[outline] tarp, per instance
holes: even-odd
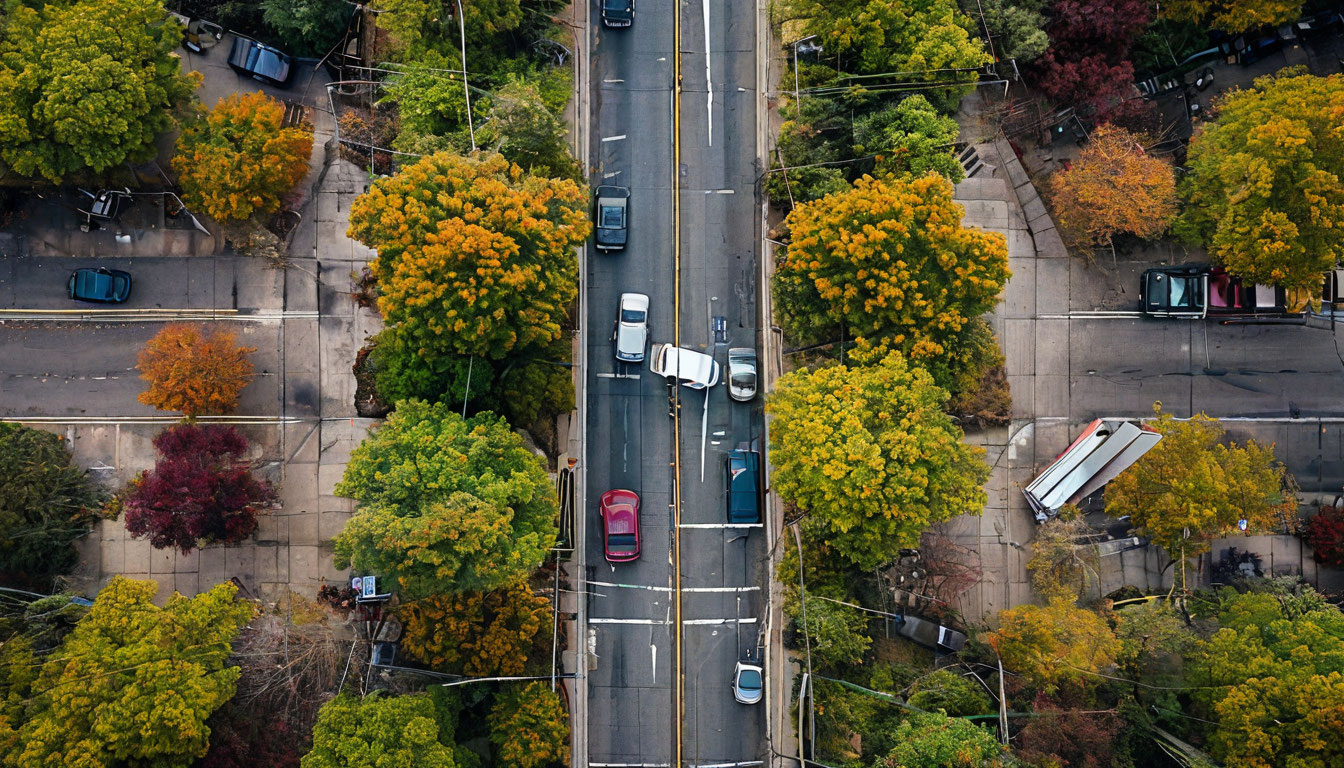
[[[1052,517],[1065,505],[1077,502],[1099,489],[1134,463],[1161,440],[1162,435],[1149,427],[1122,419],[1096,419],[1088,425],[1080,436],[1043,472],[1022,491],[1039,523]]]

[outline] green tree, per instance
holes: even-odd
[[[1189,240],[1201,244],[1230,271],[1254,282],[1315,289],[1322,273],[1344,257],[1344,242],[1337,234],[1344,225],[1344,136],[1338,129],[1338,115],[1344,108],[1344,74],[1321,78],[1292,69],[1256,79],[1252,88],[1230,90],[1215,103],[1215,119],[1192,139],[1187,164],[1190,170],[1180,186],[1187,203],[1176,230]]]
[[[915,179],[860,179],[852,190],[796,207],[785,220],[792,238],[775,274],[774,288],[786,328],[800,339],[838,338],[837,328],[863,348],[900,350],[914,362],[939,361],[955,351],[974,318],[992,309],[1008,276],[1006,243],[1002,235],[961,227],[962,208],[952,201],[953,186],[944,178],[933,174]]]
[[[974,82],[977,76],[972,72],[933,71],[977,68],[988,62],[989,57],[979,39],[971,37],[972,21],[959,11],[954,0],[783,0],[776,9],[776,15],[783,20],[802,21],[802,34],[817,34],[828,55],[836,54],[858,73],[920,72],[920,79],[959,85]]]
[[[1137,605],[1127,606],[1114,612],[1115,633],[1120,644],[1117,660],[1128,677],[1162,683],[1180,679],[1181,660],[1189,656],[1198,644],[1197,636],[1178,611],[1169,603],[1154,600]]]
[[[569,719],[561,699],[544,682],[536,681],[523,686],[507,689],[498,694],[489,715],[490,739],[495,748],[497,764],[530,768],[565,764],[569,750],[568,743],[570,734]]]
[[[1119,642],[1105,620],[1097,613],[1076,607],[1070,599],[1056,596],[1045,606],[1026,604],[998,613],[999,629],[989,634],[987,640],[1008,670],[1023,677],[1050,694],[1066,683],[1088,688],[1099,680],[1094,675],[1114,663],[1120,648]]]
[[[74,464],[62,438],[56,434],[19,425],[0,423],[0,579],[6,584],[44,591],[52,588],[55,577],[69,572],[79,560],[73,544],[90,531],[95,513],[101,505],[103,495],[83,470]]]
[[[1221,627],[1196,656],[1195,679],[1197,699],[1208,706],[1217,725],[1210,729],[1212,753],[1226,765],[1253,768],[1276,766],[1323,768],[1344,764],[1344,743],[1336,736],[1344,730],[1344,617],[1337,607],[1326,605],[1290,618],[1273,595],[1249,593],[1229,597],[1218,617]]]
[[[379,251],[371,267],[380,287],[379,309],[406,349],[425,359],[454,354],[500,359],[512,352],[549,344],[561,337],[569,305],[577,294],[577,262],[572,248],[585,240],[590,232],[585,194],[573,181],[532,177],[496,154],[477,160],[441,153],[420,159],[391,178],[380,179],[351,206],[350,236]]]
[[[1213,28],[1234,34],[1250,31],[1265,26],[1275,26],[1298,18],[1302,10],[1303,0],[1169,0],[1159,6],[1164,16],[1177,20],[1193,22],[1206,22]]]
[[[954,184],[963,178],[963,169],[951,150],[959,131],[955,119],[940,114],[923,95],[917,94],[903,99],[898,103],[873,114],[855,127],[855,150],[860,154],[877,154],[877,173],[881,175],[908,176],[922,176],[932,172],[945,176]]]
[[[402,401],[387,422],[355,449],[335,493],[359,501],[359,510],[333,542],[338,565],[397,579],[404,601],[439,593],[491,589],[523,579],[538,567],[555,539],[558,501],[541,459],[530,452],[505,421],[489,412],[463,420],[450,405]]]
[[[803,528],[816,539],[825,540],[840,555],[865,571],[891,561],[900,547],[916,547],[921,533],[931,525],[962,514],[979,514],[986,500],[982,485],[990,472],[981,460],[983,450],[960,443],[962,433],[941,410],[947,396],[922,369],[910,366],[895,352],[876,365],[860,368],[832,367],[786,374],[766,405],[773,417],[770,446],[774,468],[773,488],[785,502],[804,510]]]
[[[322,57],[339,42],[355,9],[343,0],[260,0],[265,23],[278,34],[280,44],[292,55]]]
[[[930,712],[941,712],[950,717],[956,717],[983,714],[990,711],[990,702],[978,686],[963,676],[946,669],[940,669],[923,676],[913,683],[907,702],[910,706]]]
[[[477,139],[513,163],[536,175],[580,180],[580,168],[569,148],[564,124],[546,103],[537,83],[515,78],[491,95],[486,121]]]
[[[255,214],[270,214],[278,210],[284,197],[307,174],[312,147],[312,133],[300,128],[284,126],[284,106],[258,90],[249,94],[231,94],[220,100],[215,107],[183,130],[172,165],[179,175],[186,203],[201,209],[217,220],[244,220]]]
[[[189,101],[201,76],[184,74],[174,51],[182,40],[182,26],[166,14],[157,0],[79,0],[31,6],[19,3],[10,4],[0,41],[0,156],[19,176],[41,176],[56,184],[75,172],[100,173],[128,161],[141,162],[153,157],[156,137],[171,125],[174,111]]]
[[[469,147],[466,128],[466,95],[460,77],[434,70],[460,69],[460,60],[450,60],[441,53],[430,51],[418,58],[413,66],[389,76],[385,85],[383,102],[395,102],[400,122],[400,133],[392,146],[401,151],[413,151],[411,145],[428,137],[446,137],[449,144],[465,152]]]
[[[321,708],[313,735],[313,749],[302,759],[301,768],[389,768],[393,766],[423,768],[455,768],[453,749],[440,742],[440,731],[432,699],[426,694],[395,696],[372,695],[361,699],[342,693]]]
[[[936,714],[911,713],[896,729],[893,740],[894,746],[889,753],[873,762],[874,768],[989,768],[1006,765],[1005,752],[991,732],[962,719]]]
[[[806,615],[807,637],[813,660],[819,667],[835,669],[860,664],[872,641],[868,634],[868,621],[861,611],[819,596],[808,595],[806,599]],[[801,626],[803,614],[795,596],[787,614]]]
[[[1031,63],[1049,48],[1050,40],[1045,30],[1046,22],[1043,12],[1048,4],[1045,0],[968,0],[962,0],[962,8],[970,18],[982,17],[992,39],[994,51],[1000,60],[1015,59],[1020,63]]]
[[[1223,444],[1224,432],[1217,420],[1201,414],[1183,422],[1161,412],[1151,426],[1164,436],[1158,444],[1105,488],[1106,512],[1113,517],[1130,516],[1132,523],[1174,557],[1192,556],[1208,550],[1209,542],[1235,528],[1242,518],[1253,528],[1267,528],[1280,518],[1294,515],[1297,506],[1296,495],[1284,492],[1291,482],[1284,466],[1275,459],[1272,447],[1249,441],[1244,445]]]
[[[116,577],[100,591],[88,614],[45,661],[32,689],[18,743],[7,764],[20,768],[43,768],[58,765],[110,768],[127,765],[186,765],[206,753],[210,731],[204,721],[233,695],[240,669],[227,665],[232,640],[253,613],[250,604],[235,601],[236,588],[228,582],[190,599],[175,593],[161,609],[152,603],[158,584]]]

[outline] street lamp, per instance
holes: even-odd
[[[467,80],[467,67],[465,53],[465,38],[464,15],[461,0],[455,0],[457,8],[457,15],[459,23],[461,59],[462,72],[464,83],[464,90],[471,148],[474,153],[478,149],[474,137],[474,128],[471,109],[470,92]]]
[[[807,54],[813,54],[822,52],[823,48],[822,44],[817,41],[819,36],[812,34],[799,39],[790,44],[793,50],[795,83],[795,105],[800,101],[799,88],[798,58],[801,46],[801,52]]]

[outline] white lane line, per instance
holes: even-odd
[[[617,763],[587,762],[588,768],[671,768],[670,763]]]
[[[608,179],[616,177],[620,175],[622,171],[616,171],[614,172],[604,173],[603,176],[604,179]]]
[[[589,624],[602,625],[666,626],[672,622],[655,619],[614,618],[589,617]],[[733,624],[756,624],[757,620],[754,616],[744,618],[704,619],[691,619],[683,620],[683,625],[710,626]]]
[[[711,64],[709,6],[709,0],[702,0],[702,8],[705,38],[705,61],[707,96],[707,102],[706,106],[707,116],[708,146],[713,147],[713,129],[712,108],[713,98]]]
[[[623,79],[604,79],[603,82],[609,84],[620,84],[626,81]]]
[[[689,768],[753,768],[756,766],[762,766],[766,763],[759,761],[726,762],[728,763],[693,763],[689,764]]]
[[[1135,319],[1144,317],[1142,311],[1120,311],[1094,310],[1092,311],[1075,311],[1067,313],[1045,314],[1037,315],[1037,319],[1126,319]]]
[[[629,584],[587,580],[586,584],[591,586],[638,589],[668,593],[672,591],[672,587]],[[730,593],[756,591],[760,590],[760,586],[746,586],[744,587],[719,587],[683,588],[681,592],[696,593]]]
[[[656,644],[650,644],[651,658],[651,675],[652,679],[656,680],[657,649]]]
[[[598,378],[621,379],[627,379],[638,380],[641,378],[641,374],[631,374],[602,372],[598,372],[593,375]]]
[[[600,140],[605,143],[608,142],[618,141],[626,139],[628,137],[623,134],[618,136],[605,137]]]
[[[679,527],[683,529],[724,529],[763,528],[763,523],[747,524],[717,523],[719,524],[681,524]]]

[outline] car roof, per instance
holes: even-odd
[[[636,293],[623,293],[620,298],[620,305],[622,309],[637,309],[647,311],[651,302],[647,295]]]

